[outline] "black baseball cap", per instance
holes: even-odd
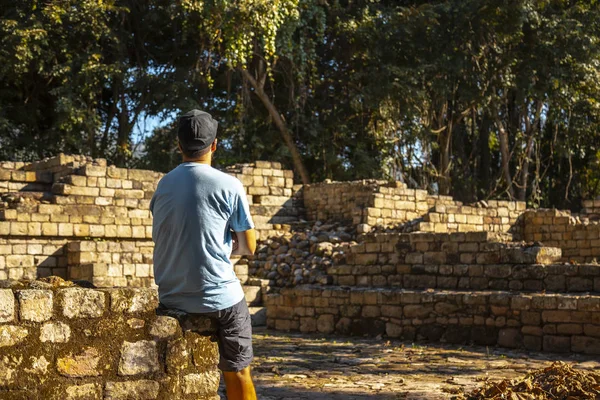
[[[179,117],[178,126],[178,137],[182,147],[188,151],[198,151],[206,149],[214,142],[217,132],[218,122],[212,118],[210,114],[206,112],[195,109],[186,113]]]

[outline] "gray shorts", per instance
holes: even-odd
[[[206,313],[196,314],[186,313],[180,310],[169,309],[160,303],[156,314],[171,316],[179,320],[181,325],[185,329],[202,331],[206,329],[205,323],[199,322],[202,326],[194,327],[194,316],[207,317],[211,319],[216,326],[217,331],[213,338],[217,343],[219,348],[220,360],[218,366],[220,370],[228,372],[237,372],[249,366],[253,358],[251,319],[247,305],[246,300],[242,299],[240,302],[228,308],[222,310]]]

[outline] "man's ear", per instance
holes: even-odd
[[[215,152],[217,147],[217,140],[216,137],[211,146],[211,152]]]
[[[178,148],[181,153],[183,153],[182,146],[181,148],[181,144],[178,140]]]

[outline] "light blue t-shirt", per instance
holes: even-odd
[[[230,231],[243,232],[254,227],[250,214],[247,198],[241,182],[236,178],[219,171],[206,164],[188,162],[179,165],[161,179],[150,203],[150,209],[153,215],[152,238],[154,242],[154,271],[160,302],[169,308],[174,308],[190,313],[202,313],[220,310],[233,306],[243,299],[244,293],[229,259],[232,249],[232,237]]]

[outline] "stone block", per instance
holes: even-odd
[[[177,339],[169,342],[167,346],[166,360],[167,370],[168,374],[174,374],[179,372],[188,368],[190,364],[191,354],[188,348],[186,339],[182,338]]]
[[[324,314],[320,316],[319,317],[317,321],[317,330],[322,333],[330,333],[334,332],[335,328],[335,325],[334,316],[329,314]]]
[[[23,341],[28,335],[28,331],[26,328],[17,326],[9,325],[0,325],[0,347],[4,347],[11,346],[15,345]]]
[[[205,370],[213,367],[217,364],[219,356],[217,343],[211,342],[210,337],[186,330],[184,334],[191,352],[194,366],[203,370]],[[194,326],[200,326],[205,322],[211,323],[207,318],[201,317],[205,321],[200,323],[194,321]],[[200,330],[202,330],[201,326]]]
[[[41,322],[46,321],[52,318],[53,310],[53,295],[52,291],[46,290],[22,290],[17,292],[17,296],[19,303],[19,315],[21,320],[37,322]]]
[[[600,338],[596,338],[583,336],[571,336],[571,350],[574,352],[589,354],[600,355]]]
[[[97,383],[86,383],[88,384],[73,385],[66,387],[65,392],[65,400],[102,400],[102,386]]]
[[[62,297],[63,315],[68,318],[100,318],[104,313],[106,304],[105,293],[96,290],[77,288],[70,288],[59,291]]]
[[[588,278],[574,277],[568,277],[567,280],[567,290],[571,292],[578,292],[593,291],[593,280]]]
[[[586,324],[584,326],[584,332],[586,336],[588,336],[600,338],[600,325]]]
[[[36,266],[34,264],[34,257],[29,255],[7,255],[6,258],[6,264],[7,268],[12,268],[21,267],[23,268]]]
[[[578,335],[583,333],[583,329],[582,325],[578,324],[558,324],[556,328],[556,330],[557,334],[566,335]]]
[[[12,322],[14,320],[15,312],[15,300],[13,292],[11,289],[0,289],[0,323],[8,322]]]
[[[179,322],[174,318],[166,316],[158,316],[155,321],[151,325],[149,333],[153,336],[160,339],[167,339],[175,336],[178,332],[179,326]]]
[[[122,376],[127,376],[155,372],[159,370],[158,355],[155,342],[142,340],[137,342],[124,342],[121,348],[121,356],[118,368],[118,374]]]
[[[408,305],[404,307],[404,316],[407,318],[421,318],[419,319],[427,318],[433,311],[433,305]]]
[[[364,305],[362,309],[362,317],[365,318],[376,318],[380,316],[381,314],[380,307],[378,306],[372,306]]]
[[[43,325],[40,329],[40,340],[43,344],[45,342],[60,343],[65,343],[69,341],[71,333],[70,327],[68,325],[61,322],[48,322]]]
[[[388,322],[386,325],[385,331],[387,336],[389,337],[396,338],[400,337],[402,334],[402,326],[400,325]]]
[[[190,374],[183,376],[183,393],[187,395],[192,394],[200,396],[208,396],[213,394],[219,389],[220,373],[218,370],[214,369],[202,373]]]
[[[571,350],[571,338],[562,336],[545,335],[543,338],[543,351],[561,353],[569,353]]]
[[[511,265],[486,265],[484,268],[484,272],[485,276],[492,278],[506,278],[511,275],[512,267]]]
[[[7,221],[0,221],[0,235],[9,235],[10,233],[10,226],[11,222]]]
[[[107,382],[105,386],[104,400],[130,400],[134,399],[138,400],[150,400],[157,399],[158,397],[160,386],[159,382],[148,380],[140,380],[136,381],[116,382]]]
[[[111,311],[116,312],[121,312],[136,313],[153,311],[158,305],[158,299],[156,289],[137,288],[135,289],[113,289],[109,290],[111,301]]]
[[[96,348],[88,347],[81,352],[75,355],[71,354],[57,359],[56,366],[59,373],[64,376],[71,377],[76,377],[97,376],[102,375],[99,366],[101,357],[99,352]]]

